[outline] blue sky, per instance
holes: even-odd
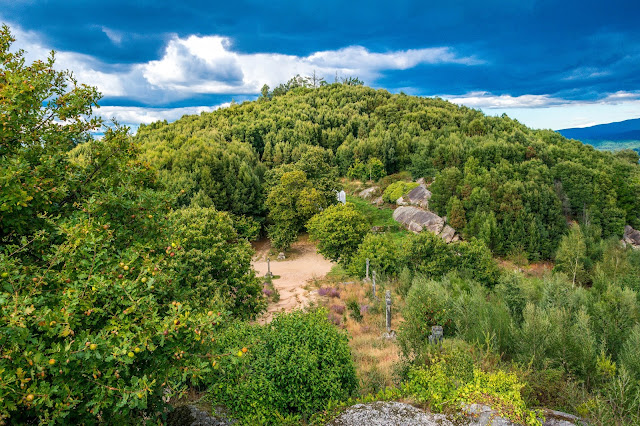
[[[505,113],[532,127],[557,129],[583,126],[640,117],[640,28],[637,24],[640,3],[631,0],[583,1],[494,0],[437,2],[396,0],[391,2],[359,1],[286,2],[282,1],[200,1],[124,0],[99,1],[0,0],[0,21],[8,24],[17,39],[16,46],[27,50],[29,59],[43,58],[51,48],[57,51],[58,67],[73,70],[79,80],[97,86],[104,95],[99,113],[131,125],[162,119],[173,120],[186,113],[208,111],[234,100],[254,99],[264,83],[274,86],[297,74],[308,75],[315,71],[331,82],[338,76],[357,76],[373,87],[422,96],[439,96],[495,115]]]

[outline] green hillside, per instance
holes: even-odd
[[[560,239],[567,229],[567,219],[585,221],[598,227],[598,234],[604,237],[621,234],[625,224],[639,225],[640,201],[636,195],[640,189],[640,170],[626,152],[616,154],[598,151],[577,141],[571,141],[552,131],[531,129],[507,117],[488,117],[476,110],[454,105],[444,100],[392,94],[360,85],[332,84],[317,88],[304,87],[300,79],[293,79],[258,99],[196,116],[186,116],[173,123],[159,122],[140,127],[135,139],[141,143],[146,156],[167,178],[171,187],[182,191],[181,202],[185,205],[206,194],[217,208],[240,214],[248,214],[262,221],[267,213],[263,204],[271,187],[262,185],[271,172],[291,167],[306,156],[314,173],[313,156],[321,156],[325,168],[340,176],[358,177],[369,161],[381,161],[386,175],[407,171],[414,177],[435,178],[431,207],[441,215],[446,215],[455,197],[463,204],[465,228],[459,230],[464,236],[480,238],[498,255],[524,251],[531,260],[552,258]],[[331,184],[325,182],[324,190],[330,195]]]

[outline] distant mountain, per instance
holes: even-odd
[[[574,128],[559,130],[557,131],[567,138],[579,140],[600,149],[612,150],[623,149],[634,149],[640,152],[640,118],[598,125],[582,128]]]

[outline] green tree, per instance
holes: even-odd
[[[338,204],[330,207],[312,217],[307,224],[307,229],[312,240],[318,241],[318,252],[327,258],[333,261],[339,261],[345,265],[354,256],[358,247],[363,240],[369,229],[369,225],[366,218],[363,214],[356,210],[353,204],[349,203],[344,205]]]
[[[268,210],[268,218],[271,223],[269,230],[269,236],[274,247],[280,250],[288,249],[310,218],[327,206],[327,201],[317,189],[308,181],[305,172],[298,170],[294,170],[283,174],[269,192],[265,203]]]
[[[467,223],[466,219],[466,215],[464,207],[462,203],[458,198],[454,196],[450,199],[449,204],[447,215],[447,221],[455,230],[462,231],[465,227]]]
[[[566,273],[572,281],[573,285],[583,282],[586,279],[584,262],[585,262],[587,247],[580,226],[574,224],[570,229],[568,234],[561,239],[556,256],[556,269]]]

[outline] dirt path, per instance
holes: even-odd
[[[269,304],[267,311],[259,321],[261,323],[269,323],[276,312],[289,311],[305,306],[314,297],[306,288],[308,282],[315,279],[323,279],[330,270],[334,264],[318,254],[314,245],[308,241],[307,236],[302,236],[299,241],[293,244],[287,259],[279,261],[275,260],[276,256],[272,256],[271,265],[272,274],[279,277],[272,282],[280,295],[279,302]],[[267,256],[271,248],[268,241],[262,241],[254,244],[256,251],[252,264],[258,276],[264,276],[267,271]]]

